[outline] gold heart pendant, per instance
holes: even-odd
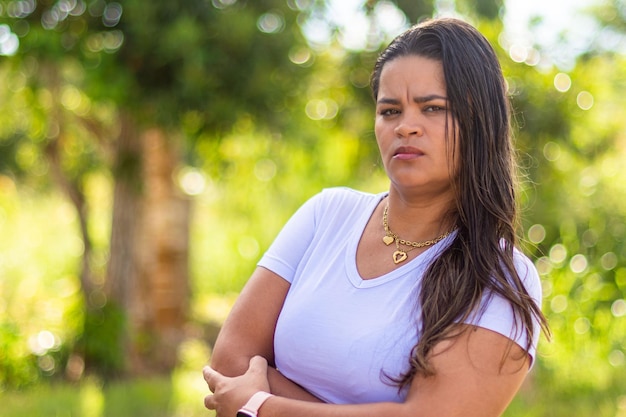
[[[391,245],[389,244],[393,243],[394,239],[393,237],[387,235],[385,236],[384,236],[382,240],[387,245]]]
[[[400,250],[393,252],[393,259],[395,264],[402,262],[407,259],[407,253],[403,251],[398,251]]]

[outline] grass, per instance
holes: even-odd
[[[181,385],[187,382],[188,375],[176,375],[170,379],[166,377],[114,382],[104,385],[95,379],[87,379],[78,384],[60,383],[40,385],[29,389],[18,391],[9,391],[0,393],[1,415],[5,417],[201,417],[212,417],[211,413],[202,406],[202,394],[192,385],[185,387]]]
[[[76,240],[67,240],[67,225],[73,221],[70,208],[56,198],[19,200],[0,194],[0,230],[6,238],[0,244],[0,323],[10,317],[19,332],[10,328],[0,338],[0,359],[7,360],[23,357],[30,352],[12,351],[6,347],[27,346],[27,337],[45,329],[61,336],[74,334],[66,329],[78,329],[80,324],[71,313],[78,288],[71,266],[77,260]],[[542,357],[551,371],[537,374],[532,384],[526,384],[503,417],[626,417],[626,364],[623,360],[610,362],[603,356],[595,354],[604,345],[613,346],[613,352],[621,353],[624,349],[624,317],[616,316],[609,311],[594,322],[598,332],[581,335],[572,330],[579,310],[574,310],[567,316],[551,316],[556,336],[549,354]],[[95,378],[84,378],[80,383],[48,382],[24,390],[0,391],[0,417],[210,417],[215,415],[202,407],[202,398],[208,391],[199,371],[210,356],[210,347],[204,341],[189,339],[180,348],[180,366],[170,377],[117,381],[105,384]],[[204,286],[195,296],[195,301],[191,308],[194,317],[201,323],[222,323],[237,295],[231,287],[226,294]],[[225,270],[214,275],[229,277],[245,275]],[[56,213],[54,217],[60,219],[47,228],[50,213]],[[215,225],[207,222],[206,235],[210,236]],[[22,341],[12,342],[8,336],[23,337]],[[214,253],[211,247],[202,249],[200,253]],[[47,231],[40,240],[31,237]],[[555,282],[564,282],[565,278],[557,276]],[[240,263],[224,260],[227,266]],[[30,233],[26,223],[36,232]]]
[[[503,415],[503,417],[626,417],[626,375],[616,372],[615,377],[603,388],[590,384],[585,387],[581,386],[577,387],[565,380],[550,384],[547,380],[535,381],[530,385],[528,379],[516,397]],[[592,371],[589,371],[590,380],[593,380]]]
[[[44,384],[25,390],[0,392],[0,408],[2,417],[214,417],[213,413],[202,406],[202,398],[207,389],[198,372],[176,370],[171,377],[166,377],[112,382],[104,385],[94,378],[86,378],[79,384],[62,383]],[[573,393],[558,393],[545,388],[530,392],[523,389],[502,417],[626,417],[626,396],[622,384],[616,384],[605,391],[592,391]]]

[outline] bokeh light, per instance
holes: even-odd
[[[192,196],[196,196],[202,194],[206,190],[207,184],[206,176],[198,169],[191,167],[186,167],[179,170],[176,176],[179,188],[186,194]]]
[[[290,50],[289,54],[289,58],[291,62],[298,65],[305,66],[312,64],[313,60],[313,55],[310,49],[306,47],[295,47]]]
[[[275,162],[271,159],[267,158],[264,158],[256,162],[254,169],[254,173],[257,179],[264,182],[271,181],[275,176],[277,171],[277,167]]]
[[[570,268],[574,273],[579,274],[585,272],[588,266],[588,261],[586,257],[584,255],[580,254],[576,254],[571,258],[570,263]]]
[[[546,235],[546,231],[543,225],[539,224],[534,224],[536,225],[531,226],[528,231],[528,237],[531,242],[535,244],[539,244],[540,243],[545,239]]]
[[[565,73],[559,73],[555,75],[554,80],[554,85],[558,92],[567,92],[570,88],[572,84],[572,82],[570,76]]]
[[[601,265],[603,269],[607,270],[611,270],[615,268],[617,266],[618,262],[618,258],[616,254],[612,252],[608,252],[604,254],[603,254],[600,260]]]
[[[553,297],[550,303],[550,306],[551,310],[555,313],[561,313],[565,311],[567,309],[568,305],[568,300],[566,296],[561,294],[558,295],[554,297]]]
[[[278,33],[283,30],[284,26],[284,19],[281,15],[277,13],[270,12],[262,15],[258,18],[257,23],[257,27],[260,31],[264,33],[273,34]]]
[[[581,91],[577,96],[576,100],[578,107],[582,109],[583,110],[588,110],[592,108],[594,104],[594,98],[592,94],[586,91]]]
[[[306,105],[305,110],[306,114],[309,118],[313,120],[332,119],[337,115],[339,108],[338,104],[334,100],[330,99],[311,99]]]
[[[567,256],[567,251],[566,247],[562,244],[556,244],[550,248],[549,257],[551,261],[555,264],[559,264],[565,261],[565,260]]]
[[[212,0],[212,4],[215,8],[220,9],[224,9],[230,6],[232,6],[238,1],[236,0]]]
[[[588,332],[591,326],[591,324],[588,318],[584,317],[579,317],[574,323],[574,328],[575,332],[579,334],[583,334]]]
[[[255,259],[259,254],[260,248],[258,240],[252,236],[242,236],[239,240],[237,245],[238,251],[242,258],[250,260]]]
[[[620,350],[613,350],[609,355],[608,359],[610,364],[615,367],[619,367],[623,366],[626,362],[624,352]]]
[[[8,25],[4,24],[0,24],[0,55],[7,56],[12,56],[18,51],[19,47],[19,40],[16,34],[12,32]]]
[[[109,27],[113,27],[117,25],[122,17],[123,9],[121,4],[114,2],[110,2],[112,3],[107,3],[102,15],[102,21],[104,26]]]
[[[561,155],[561,148],[559,144],[555,142],[551,141],[549,141],[544,145],[543,150],[543,154],[545,158],[549,161],[555,161],[559,159]]]
[[[612,303],[611,310],[613,316],[618,317],[622,317],[626,316],[626,300],[622,299],[618,299]]]

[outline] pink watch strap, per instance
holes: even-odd
[[[243,411],[249,412],[256,416],[261,405],[269,398],[274,395],[263,391],[260,391],[255,393],[241,409]]]

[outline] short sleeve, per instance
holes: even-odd
[[[273,242],[260,260],[257,265],[268,269],[277,274],[287,281],[291,283],[295,275],[298,266],[309,246],[313,238],[315,231],[315,211],[321,197],[319,194],[310,199],[301,206],[286,223]]]
[[[488,329],[501,334],[511,339],[524,349],[527,349],[527,333],[519,317],[515,317],[510,303],[501,296],[489,293],[483,297],[482,311],[481,315],[470,317],[467,322],[474,325]],[[535,267],[529,259],[517,250],[514,255],[514,261],[516,269],[524,284],[526,290],[538,306],[541,306],[542,298],[541,282],[539,276]],[[536,317],[533,320],[533,332],[532,343],[528,350],[530,356],[533,363],[540,334],[540,324]]]

